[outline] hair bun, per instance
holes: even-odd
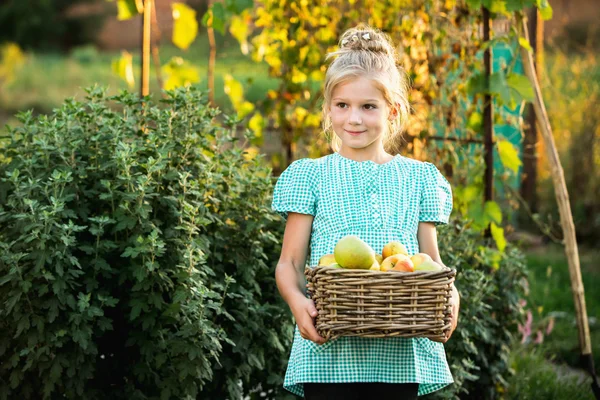
[[[389,41],[384,34],[369,27],[359,26],[355,28],[347,30],[342,36],[339,43],[340,49],[349,50],[363,50],[381,53],[394,57],[394,51]]]

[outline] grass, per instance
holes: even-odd
[[[14,81],[0,90],[0,126],[15,121],[11,116],[22,110],[33,109],[37,112],[45,113],[62,104],[65,98],[72,97],[82,99],[85,94],[83,89],[98,83],[109,88],[109,94],[114,94],[123,89],[127,89],[127,84],[112,72],[111,63],[120,56],[120,52],[99,52],[90,47],[73,50],[70,54],[46,53],[29,53],[26,64],[19,70]],[[246,99],[252,102],[263,100],[267,90],[277,88],[278,80],[268,77],[268,64],[254,62],[250,57],[242,54],[236,41],[229,36],[223,37],[217,34],[217,57],[215,65],[215,101],[221,109],[230,110],[231,105],[223,87],[223,78],[225,74],[230,74],[243,83]],[[198,68],[201,80],[200,86],[207,89],[207,64],[209,49],[206,36],[199,36],[187,52],[168,44],[160,46],[160,62],[164,64],[174,56],[180,56]],[[140,74],[139,69],[140,60],[139,55],[132,49],[134,70],[138,91]],[[159,93],[154,66],[151,63],[150,89],[153,94]]]
[[[594,399],[590,386],[591,380],[587,372],[582,370],[579,360],[580,352],[578,328],[576,324],[574,302],[567,260],[562,246],[553,244],[525,251],[530,274],[526,309],[531,310],[533,316],[532,333],[525,343],[516,345],[511,354],[511,366],[516,373],[510,379],[506,398],[523,400],[532,399],[556,400],[587,399]],[[600,284],[600,266],[598,262],[600,251],[596,249],[579,248],[582,280],[584,284],[586,305],[589,318],[590,332],[595,365],[600,366],[600,327],[597,319],[600,314],[600,293],[596,289]],[[535,343],[537,329],[544,333],[542,343]],[[554,328],[547,334],[546,329],[551,318],[555,320]]]
[[[515,374],[510,381],[510,385],[506,394],[505,399],[536,400],[540,399],[549,400],[595,400],[590,387],[591,378],[562,369],[549,362],[541,355],[535,352],[514,351],[511,360],[511,365],[514,370]]]
[[[580,352],[574,302],[567,260],[562,246],[553,245],[530,251],[526,254],[530,273],[530,291],[527,307],[533,311],[534,324],[554,317],[555,321],[554,329],[545,338],[538,346],[546,358],[558,362],[562,362],[574,367],[579,367],[579,358]],[[600,315],[600,293],[597,289],[600,285],[600,266],[597,262],[600,258],[600,250],[580,248],[580,255],[581,273],[585,291],[585,298],[595,365],[600,366],[600,325],[598,319]],[[542,328],[548,326],[544,322]]]

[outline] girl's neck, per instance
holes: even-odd
[[[383,164],[389,162],[394,156],[385,152],[384,148],[366,149],[355,149],[341,146],[338,152],[340,156],[359,162],[368,161],[372,161],[378,164]]]

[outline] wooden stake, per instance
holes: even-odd
[[[560,216],[561,225],[563,230],[571,282],[571,286],[574,298],[579,336],[580,347],[583,355],[591,354],[591,344],[583,286],[580,269],[580,263],[573,219],[563,171],[555,144],[548,116],[544,105],[540,87],[534,67],[532,54],[526,49],[521,46],[521,55],[526,75],[534,88],[535,98],[533,103],[539,127],[543,137],[553,180]],[[523,17],[522,22],[521,33],[529,43],[526,21]]]
[[[141,96],[145,96],[149,94],[150,57],[151,51],[150,47],[151,41],[151,36],[152,6],[153,0],[145,0],[143,6],[142,42],[142,56],[141,79],[141,83],[140,92]]]

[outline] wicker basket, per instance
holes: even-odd
[[[410,273],[344,269],[328,267],[315,267],[305,269],[308,291],[317,309],[316,328],[320,335],[328,340],[341,336],[355,336],[376,338],[385,337],[426,337],[432,339],[443,339],[451,327],[451,285],[455,280],[456,270],[447,269],[437,272],[414,272]]]

